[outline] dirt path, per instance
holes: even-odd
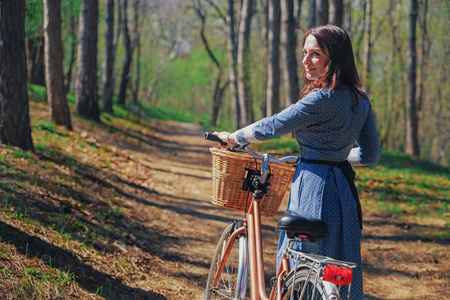
[[[195,125],[157,121],[153,123],[156,132],[139,132],[139,145],[135,147],[123,139],[105,141],[119,146],[128,156],[128,161],[113,162],[117,167],[115,178],[105,176],[102,180],[110,182],[122,196],[120,205],[125,214],[122,226],[123,237],[110,245],[111,259],[127,261],[128,273],[119,277],[126,285],[147,292],[135,298],[140,299],[202,299],[204,286],[215,245],[224,227],[234,218],[241,218],[243,214],[213,206],[210,202],[211,169],[209,148],[212,144],[203,140],[203,130]],[[445,224],[428,220],[412,220],[407,222],[366,210],[362,247],[365,294],[365,299],[448,299],[450,266],[448,244],[436,244],[426,238],[429,233],[442,228]],[[263,220],[264,256],[266,263],[266,273],[269,278],[274,274],[277,237],[274,227],[279,217]],[[284,209],[287,202],[283,202],[279,215]]]

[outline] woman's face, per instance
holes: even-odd
[[[324,52],[320,47],[316,39],[313,35],[309,35],[306,39],[303,49],[303,53],[304,57],[302,62],[305,68],[306,76],[308,80],[315,80],[322,76],[326,72],[328,65],[330,61],[328,51]]]

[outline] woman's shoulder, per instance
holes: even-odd
[[[348,98],[354,100],[356,95],[356,98],[357,96],[359,102],[364,102],[365,104],[370,106],[370,103],[367,94],[362,90],[358,88],[355,89],[357,90],[352,90],[348,87],[343,85],[337,87],[331,91],[330,90],[331,96],[331,97],[336,98]]]
[[[307,102],[315,102],[331,98],[332,94],[331,95],[331,91],[324,89],[317,88],[312,90],[300,100]]]
[[[365,102],[364,106],[369,106],[370,108],[370,103],[366,94],[363,90],[359,89],[356,91],[358,92],[352,91],[349,87],[341,85],[343,86],[338,86],[331,90],[327,89],[322,89],[318,88],[311,90],[312,91],[299,100],[304,103],[320,103],[324,104],[329,101],[331,102],[340,101],[344,101],[349,100],[347,101],[352,102],[355,100],[355,96],[357,96],[359,102]]]
[[[338,94],[342,94],[349,95],[354,93],[351,88],[346,85],[345,85],[342,84],[337,86],[331,90],[329,92],[334,95]],[[367,96],[364,91],[358,88],[357,87],[355,91],[359,94],[359,96],[367,98]]]
[[[325,107],[329,105],[330,99],[330,92],[323,89],[313,89],[306,95],[301,98],[296,104],[296,106],[313,111],[320,111]]]

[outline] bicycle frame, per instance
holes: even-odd
[[[250,268],[251,294],[252,299],[257,300],[261,299],[265,300],[269,300],[275,299],[275,290],[273,286],[269,297],[267,296],[265,287],[264,272],[264,264],[262,247],[260,211],[259,202],[257,199],[253,198],[252,204],[250,206],[246,220],[248,228],[248,236]],[[284,256],[277,272],[277,289],[278,293],[277,298],[281,300],[281,288],[282,278],[290,272],[290,266],[288,258]]]
[[[261,195],[262,199],[261,189],[255,192],[248,210],[245,222],[245,226],[238,228],[231,236],[224,253],[224,257],[228,257],[235,239],[241,234],[248,233],[250,281],[251,296],[253,300],[272,300],[276,297],[281,300],[281,288],[282,278],[290,272],[290,268],[289,259],[284,256],[277,272],[277,289],[279,295],[275,295],[275,288],[273,286],[270,296],[268,297],[265,289],[264,272],[264,264],[262,247],[261,228],[260,199],[255,198],[255,195]],[[261,183],[264,184],[267,178],[269,159],[267,155],[263,155],[261,171]],[[212,286],[216,286],[221,273],[225,265],[226,260],[222,260]]]
[[[251,283],[250,287],[252,299],[257,300],[261,299],[268,300],[275,299],[275,290],[273,287],[269,298],[266,294],[264,276],[264,264],[262,246],[260,212],[259,203],[258,199],[254,198],[249,208],[246,219],[246,225],[239,228],[234,232],[230,238],[223,256],[226,257],[228,256],[235,240],[239,235],[248,233],[250,279]],[[277,298],[281,300],[281,287],[282,277],[287,275],[290,271],[290,266],[288,258],[283,257],[283,258],[277,273],[277,289],[278,293]],[[225,265],[226,260],[222,260],[212,286],[217,285],[221,273]]]

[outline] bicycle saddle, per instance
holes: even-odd
[[[283,215],[279,221],[276,228],[277,231],[286,231],[287,236],[291,239],[298,236],[306,236],[311,242],[315,242],[319,238],[323,238],[327,235],[328,229],[327,223],[319,219],[311,218],[307,218],[288,210]]]

